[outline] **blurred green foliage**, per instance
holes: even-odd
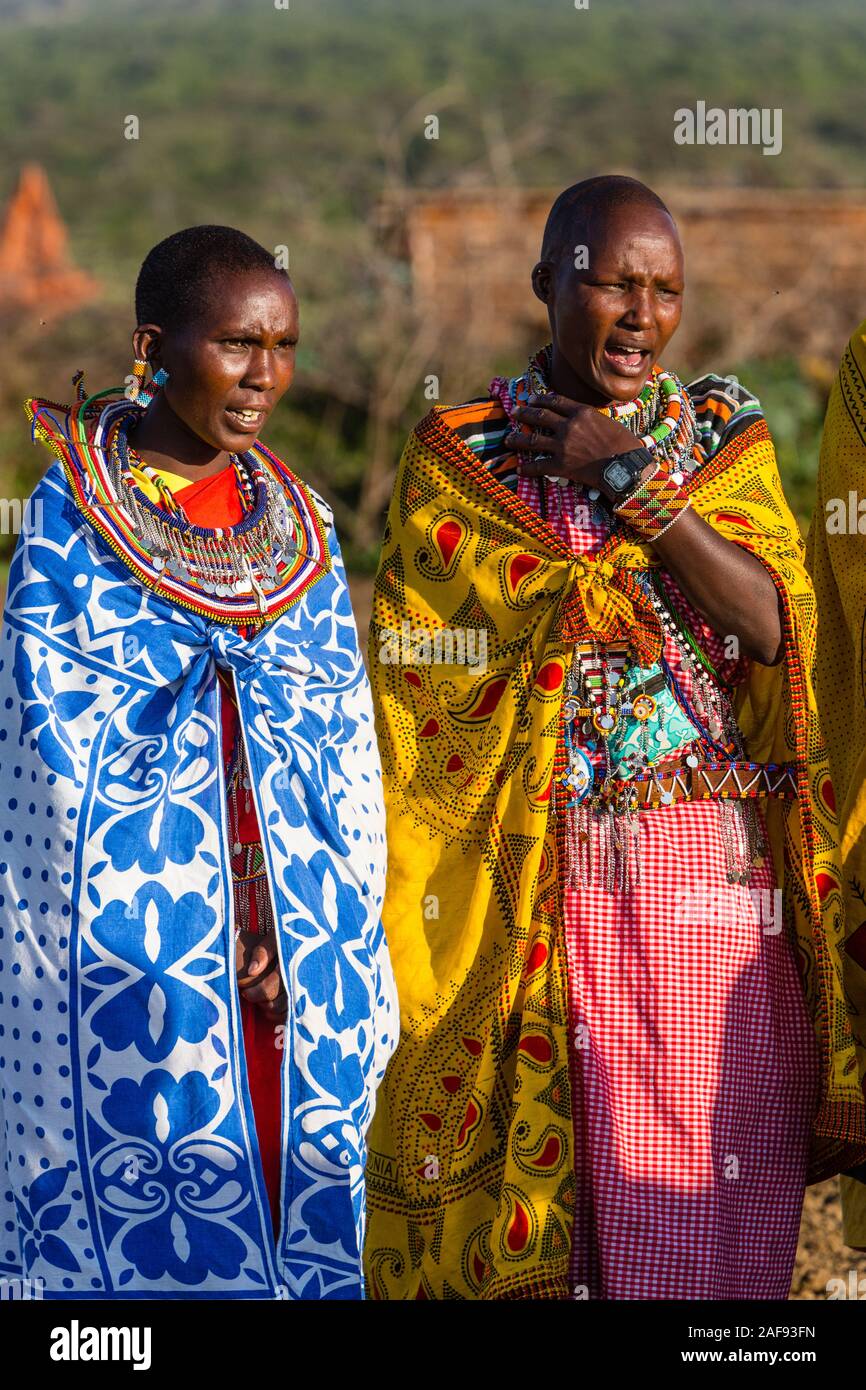
[[[101,280],[102,300],[56,325],[4,322],[0,363],[0,489],[28,489],[48,457],[29,448],[19,401],[36,392],[68,400],[71,371],[84,366],[92,391],[129,371],[133,285],[147,249],[178,227],[211,220],[239,225],[267,246],[288,245],[303,316],[298,382],[267,439],[351,517],[370,457],[369,401],[399,358],[402,327],[382,327],[382,287],[407,295],[405,264],[382,249],[375,212],[387,192],[510,181],[555,187],[607,168],[628,169],[647,179],[782,186],[858,186],[866,179],[866,151],[862,137],[863,0],[726,0],[593,0],[585,11],[564,0],[293,0],[282,10],[268,0],[100,0],[0,1],[2,197],[8,197],[24,161],[43,163],[70,230],[74,259]],[[797,511],[807,515],[824,399],[791,362],[719,363],[763,395]],[[785,149],[774,159],[753,148],[676,147],[672,142],[673,111],[700,98],[712,104],[783,107]],[[396,453],[400,435],[427,406],[419,383],[388,421]],[[497,167],[490,130],[502,133],[509,162]],[[348,559],[369,567],[375,550],[348,545]],[[423,139],[424,116],[440,118],[440,139]],[[124,120],[139,118],[140,139],[124,139]]]
[[[804,532],[808,527],[815,499],[815,482],[829,383],[805,379],[793,358],[747,362],[730,369],[743,384],[759,398],[772,434],[787,499]]]

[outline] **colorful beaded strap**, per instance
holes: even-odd
[[[691,505],[691,499],[688,493],[682,486],[682,476],[669,474],[657,465],[655,472],[645,479],[620,503],[613,507],[615,514],[645,539],[651,541],[657,539],[668,530]]]

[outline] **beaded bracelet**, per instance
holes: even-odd
[[[613,509],[614,513],[647,540],[653,541],[663,534],[691,505],[691,499],[678,482],[673,482],[671,474],[657,468],[655,472],[641,482],[634,491]]]

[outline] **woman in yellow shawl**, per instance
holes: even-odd
[[[807,542],[807,564],[813,579],[819,615],[815,671],[815,688],[839,812],[847,926],[846,970],[861,983],[866,975],[866,546],[866,502],[862,498],[866,469],[866,321],[852,337],[842,359],[828,406],[819,467],[817,503]],[[866,1165],[841,1177],[844,1239],[853,1246],[866,1247]],[[861,1045],[866,1041],[866,1019],[862,1008],[853,1025]]]
[[[532,287],[547,306],[553,341],[517,378],[493,381],[488,396],[458,408],[435,408],[409,437],[396,480],[375,590],[370,659],[389,812],[389,881],[384,913],[401,1002],[402,1031],[370,1137],[367,1287],[375,1298],[781,1298],[789,1289],[805,1180],[832,1173],[866,1153],[864,1105],[841,979],[840,875],[832,797],[810,683],[815,613],[798,530],[784,499],[768,431],[754,396],[714,376],[686,387],[658,363],[680,319],[684,264],[675,225],[659,198],[634,180],[602,177],[568,189],[553,206]]]

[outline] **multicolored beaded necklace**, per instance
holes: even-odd
[[[655,365],[641,393],[633,401],[613,402],[595,409],[621,424],[637,436],[639,443],[675,471],[689,472],[695,467],[693,452],[697,429],[693,406],[684,385],[676,375]],[[547,344],[530,361],[524,379],[528,385],[527,395],[533,393],[541,395],[548,391],[552,364],[552,344]],[[507,390],[508,405],[503,397],[501,385],[509,385],[499,377],[490,386],[512,419],[518,405]],[[566,483],[567,479],[557,478],[557,482]]]
[[[142,411],[135,407],[113,422],[108,442],[109,467],[114,487],[155,567],[183,582],[196,584],[215,598],[254,593],[261,613],[267,610],[267,593],[278,587],[281,577],[280,566],[297,556],[301,536],[281,490],[272,485],[266,472],[251,455],[232,456],[244,514],[243,520],[233,527],[208,529],[192,524],[174,497],[166,510],[150,501],[134,481],[132,462],[156,483],[161,495],[167,502],[171,492],[134,452],[127,439],[131,424],[139,419]]]
[[[283,462],[258,440],[233,462],[245,513],[239,523],[222,529],[194,526],[177,505],[157,506],[135,480],[146,466],[132,454],[127,436],[146,409],[144,393],[133,403],[119,386],[88,394],[80,370],[73,378],[77,399],[70,407],[38,398],[26,403],[34,434],[58,452],[78,509],[142,585],[215,622],[236,625],[241,621],[261,628],[291,607],[332,567],[327,535],[331,519],[323,504]],[[157,501],[167,501],[165,492],[157,486]],[[160,387],[151,383],[148,398]]]

